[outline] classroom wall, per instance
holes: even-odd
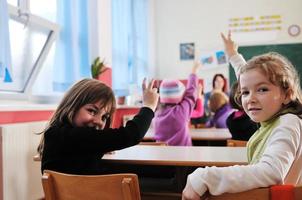
[[[179,56],[179,43],[195,42],[195,55],[198,59],[201,52],[223,49],[223,45],[220,36],[220,32],[226,33],[228,29],[228,19],[236,17],[243,17],[265,15],[281,15],[282,19],[282,30],[266,34],[262,37],[260,33],[234,34],[234,38],[240,46],[244,45],[296,43],[302,43],[302,36],[292,37],[288,34],[288,27],[292,24],[302,25],[301,19],[302,15],[301,9],[302,5],[302,0],[291,0],[287,1],[281,0],[256,0],[252,1],[232,0],[172,0],[153,0],[151,4],[154,7],[150,9],[150,17],[153,18],[153,28],[154,32],[149,34],[151,39],[150,43],[154,42],[154,58],[150,58],[154,61],[155,69],[155,76],[160,79],[167,78],[178,78],[185,79],[191,70],[192,61],[180,61]],[[199,74],[200,78],[208,79],[218,72],[225,74],[228,78],[228,67],[209,69],[203,69]],[[211,82],[206,80],[206,83]],[[207,86],[206,90],[210,89]]]

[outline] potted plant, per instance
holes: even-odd
[[[95,58],[91,66],[91,72],[92,76],[94,79],[98,79],[98,76],[104,72],[108,69],[105,65],[105,60],[104,58],[101,62],[100,59],[100,57],[96,57],[98,58]]]
[[[105,61],[105,59],[102,59],[101,61],[100,57],[96,57],[98,58],[95,58],[91,66],[91,74],[94,79],[97,79],[101,81],[110,86],[112,85],[111,76],[111,68],[106,66]]]

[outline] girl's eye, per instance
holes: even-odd
[[[249,94],[249,92],[247,91],[241,91],[241,96],[245,96]]]
[[[90,108],[87,109],[87,110],[90,114],[94,116],[97,115],[98,111],[97,113],[97,110]]]
[[[264,92],[268,91],[268,88],[259,88],[258,91],[260,92]]]
[[[101,118],[102,121],[104,122],[108,120],[110,116],[109,116],[108,112],[107,114],[104,114]]]

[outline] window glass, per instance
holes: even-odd
[[[56,13],[57,7],[56,9],[57,3],[56,5],[56,0],[49,0],[45,1],[41,0],[30,0],[30,11],[31,13],[36,15],[47,19],[53,22],[57,21],[56,20]]]
[[[11,91],[20,92],[24,91],[25,87],[28,82],[33,70],[35,67],[38,58],[47,40],[48,36],[50,32],[49,29],[41,28],[43,27],[32,26],[29,24],[24,24],[13,19],[9,19],[9,24],[10,40],[12,52],[12,76],[13,82],[0,85],[0,90],[5,91]]]
[[[5,79],[1,80],[0,89],[0,99],[27,99],[32,92],[32,87],[44,61],[45,61],[53,43],[58,33],[58,25],[35,15],[28,13],[20,15],[17,7],[9,5],[9,24],[8,22],[10,46],[11,52],[10,82]],[[43,85],[43,82],[39,83]]]
[[[18,4],[18,0],[7,0],[7,3],[13,5],[13,6],[17,6]]]

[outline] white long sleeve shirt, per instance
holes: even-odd
[[[188,180],[191,184],[193,188],[199,195],[203,195],[208,190],[213,195],[219,195],[223,193],[235,193],[261,187],[266,187],[277,184],[285,184],[302,185],[302,135],[302,121],[298,116],[291,114],[286,114],[279,117],[280,124],[273,129],[271,134],[268,139],[266,147],[262,156],[258,163],[252,165],[223,167],[209,167],[196,169],[193,173],[188,176]],[[241,55],[235,55],[237,64],[232,63],[233,56],[230,61],[235,69],[236,75],[238,75],[239,68],[246,63]]]
[[[242,166],[218,167],[213,167],[199,168],[189,175],[188,180],[196,192],[202,196],[207,190],[214,195],[219,195],[226,192],[230,193],[234,193],[248,190],[260,187],[266,187],[277,184],[285,184],[302,185],[302,135],[301,137],[302,129],[302,120],[295,115],[291,114],[286,114],[281,116],[280,117],[280,122],[279,126],[275,127],[270,137],[269,138],[263,155],[257,164]]]

